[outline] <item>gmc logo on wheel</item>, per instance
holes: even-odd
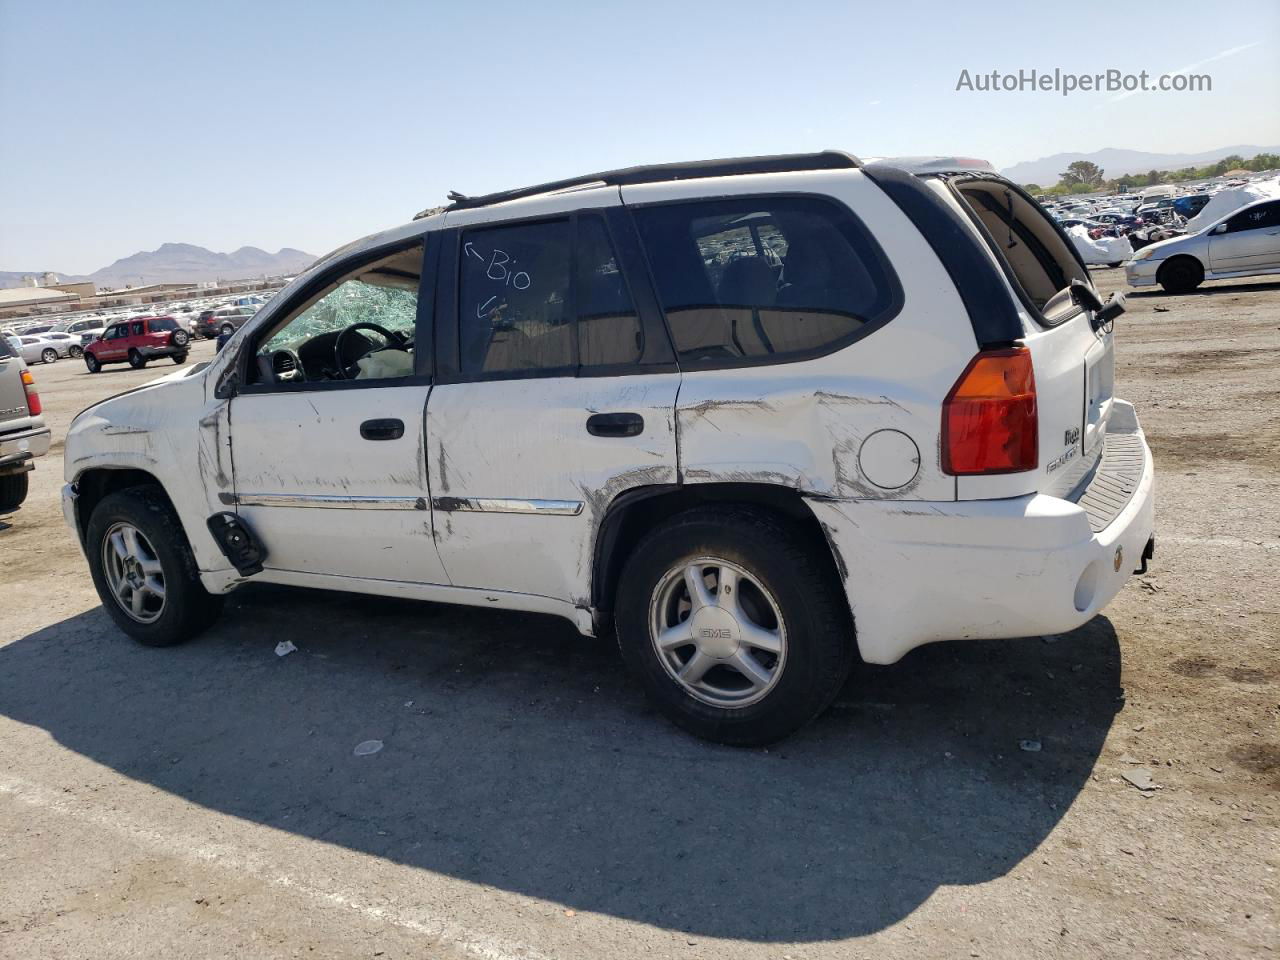
[[[700,637],[704,639],[731,639],[731,631],[726,628],[701,628],[699,632]]]

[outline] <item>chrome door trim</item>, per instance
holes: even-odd
[[[468,512],[522,514],[557,516],[577,516],[581,514],[584,506],[582,501],[502,498],[475,498],[437,497],[432,499],[432,508],[444,512]]]
[[[333,509],[390,510],[428,510],[425,497],[383,497],[324,495],[254,494],[237,494],[234,501],[238,506],[291,507]]]

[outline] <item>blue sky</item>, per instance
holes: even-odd
[[[1280,144],[1280,3],[1219,7],[1201,2],[1148,5],[1085,2],[1005,5],[757,2],[530,3],[324,2],[0,2],[0,101],[6,130],[0,149],[0,269],[86,272],[170,240],[215,248],[295,246],[317,254],[441,202],[449,188],[472,193],[637,163],[839,147],[865,156],[945,153],[984,156],[1001,166],[1062,151],[1116,147],[1158,151],[1199,151],[1234,143]],[[957,93],[960,70],[1168,71],[1214,57],[1212,93],[1142,95],[1119,99],[1107,94]]]

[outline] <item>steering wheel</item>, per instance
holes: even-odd
[[[391,348],[403,349],[405,344],[404,337],[372,322],[358,322],[343,329],[334,341],[334,353],[337,372],[342,379],[355,379],[359,372],[358,361],[374,353]],[[343,345],[348,342],[348,335],[362,329],[370,330],[378,334],[385,342],[385,346],[375,346],[361,354],[348,363],[344,359]],[[364,338],[367,344],[368,339]]]

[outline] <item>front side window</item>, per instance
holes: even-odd
[[[1258,205],[1241,212],[1233,217],[1229,223],[1228,232],[1235,232],[1280,226],[1280,202],[1276,202]]]
[[[636,217],[679,357],[683,363],[714,365],[777,362],[837,349],[892,313],[896,302],[896,285],[874,243],[844,208],[819,198],[767,197],[666,204],[637,210]]]
[[[257,382],[313,382],[335,380],[375,380],[408,377],[414,373],[414,346],[423,246],[419,244],[363,265],[308,296],[273,327],[255,347],[256,370],[250,372]]]

